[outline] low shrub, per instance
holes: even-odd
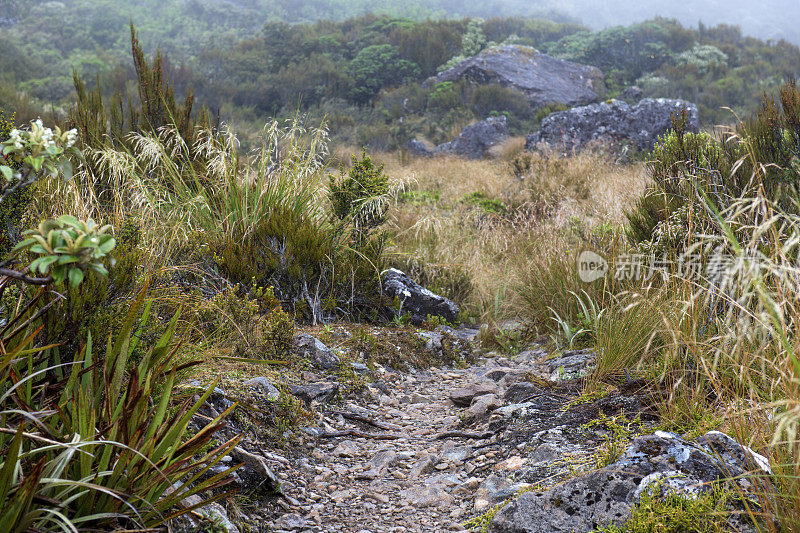
[[[731,530],[737,526],[727,520],[730,515],[729,504],[736,500],[737,495],[718,489],[704,491],[696,498],[688,498],[673,493],[662,494],[646,492],[637,505],[633,508],[631,516],[622,527],[610,525],[600,528],[599,532],[606,533],[721,533]]]
[[[649,170],[654,182],[628,215],[630,240],[648,253],[677,255],[686,249],[694,236],[712,233],[720,236],[724,231],[717,222],[715,211],[724,211],[742,198],[762,196],[771,200],[785,213],[797,213],[800,176],[800,89],[793,80],[780,89],[778,99],[765,95],[759,112],[739,124],[735,131],[729,131],[723,141],[706,134],[688,132],[685,112],[674,119],[674,130],[662,138],[650,156]],[[747,240],[747,231],[769,217],[762,206],[732,228],[739,239]]]

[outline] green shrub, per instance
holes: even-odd
[[[736,496],[717,487],[703,492],[695,499],[668,492],[663,495],[660,490],[655,494],[649,491],[644,494],[638,504],[634,506],[631,516],[623,526],[619,527],[611,525],[601,528],[600,532],[609,533],[722,533],[736,529],[734,523],[729,523],[727,517],[730,513],[729,505],[735,501]],[[747,513],[741,517],[748,523]]]
[[[704,196],[723,208],[745,193],[747,184],[736,181],[732,169],[735,159],[733,154],[726,150],[724,145],[706,133],[693,133],[686,131],[685,124],[678,119],[675,129],[662,138],[651,154],[648,168],[654,183],[636,203],[634,209],[627,214],[628,224],[627,232],[633,243],[641,244],[646,253],[654,253],[660,256],[667,252],[678,253],[688,245],[692,229],[701,232],[708,228],[712,214],[704,211]]]
[[[765,96],[759,112],[739,125],[736,132],[722,142],[705,133],[691,133],[687,131],[685,114],[674,119],[674,130],[663,138],[650,156],[649,170],[654,182],[628,215],[628,237],[646,252],[661,255],[667,253],[677,254],[684,250],[696,235],[708,234],[719,235],[723,232],[713,211],[724,211],[742,198],[761,195],[772,200],[786,213],[797,213],[800,194],[800,91],[795,82],[789,82],[779,90],[778,100]],[[740,239],[746,240],[746,228],[758,223],[762,215],[752,212],[732,229]]]
[[[2,151],[2,164],[0,164],[0,204],[8,196],[28,187],[41,178],[63,176],[67,179],[72,178],[73,168],[72,159],[80,154],[75,145],[77,138],[77,130],[63,131],[57,127],[53,129],[45,127],[40,118],[30,123],[27,129],[12,129],[8,134],[8,138],[1,143]]]
[[[428,97],[428,107],[437,110],[447,110],[457,108],[461,103],[461,97],[455,88],[453,82],[443,82],[435,85]]]
[[[543,119],[551,114],[563,111],[569,110],[570,107],[560,103],[553,103],[537,109],[535,116],[536,123],[541,123]]]
[[[352,166],[346,173],[342,169],[338,179],[331,175],[329,183],[329,196],[334,216],[343,222],[353,224],[354,242],[360,242],[367,236],[370,231],[384,223],[389,206],[389,186],[388,177],[383,171],[383,164],[375,165],[365,151],[362,151],[361,159],[352,156]]]
[[[92,220],[80,221],[70,215],[64,215],[55,220],[49,220],[41,222],[37,229],[24,232],[25,239],[15,247],[15,251],[28,251],[32,254],[38,254],[29,267],[32,273],[50,276],[57,286],[67,281],[70,287],[77,287],[84,280],[85,272],[90,270],[105,276],[108,272],[102,261],[114,249],[116,242],[112,236],[108,234],[110,226],[99,227]]]
[[[279,307],[270,313],[264,325],[264,331],[265,349],[264,358],[267,359],[279,360],[285,358],[291,353],[293,340],[295,332],[294,320],[288,314]]]
[[[3,208],[0,212],[0,263],[6,258],[22,232],[22,221],[31,200],[31,190],[24,188],[8,196],[3,202]],[[4,111],[0,111],[0,143],[7,141],[10,136],[10,132],[15,129],[14,124],[14,115],[7,117]]]

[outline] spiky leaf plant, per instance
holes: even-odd
[[[138,343],[135,325],[144,326],[151,310],[142,292],[132,305],[130,313],[116,338],[109,337],[105,358],[97,359],[91,337],[73,362],[66,364],[53,360],[52,346],[36,346],[37,330],[33,329],[41,312],[36,310],[36,298],[0,332],[0,533],[33,530],[71,531],[113,527],[155,527],[186,511],[180,502],[190,495],[220,487],[230,470],[207,478],[207,471],[238,442],[238,436],[208,451],[207,446],[230,409],[191,436],[187,429],[190,420],[211,394],[215,383],[196,401],[187,400],[175,406],[173,396],[179,372],[192,363],[179,364],[177,348],[172,341],[177,315],[172,319],[164,335],[137,365],[128,359]]]

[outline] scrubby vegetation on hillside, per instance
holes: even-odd
[[[506,114],[513,132],[524,135],[533,131],[546,113],[532,108],[521,94],[509,88],[446,83],[424,88],[420,84],[438,71],[493,44],[508,43],[528,45],[559,57],[600,67],[612,98],[634,83],[643,87],[645,96],[683,98],[697,103],[705,126],[732,122],[729,107],[742,117],[757,110],[763,90],[771,91],[799,73],[800,49],[784,41],[766,42],[743,35],[739,28],[727,25],[686,27],[673,20],[661,19],[593,32],[575,23],[521,18],[455,19],[415,19],[368,15],[337,21],[290,23],[278,17],[259,28],[245,26],[255,16],[235,16],[237,10],[221,15],[205,4],[156,3],[151,10],[137,3],[124,10],[115,2],[99,5],[74,2],[60,7],[52,3],[38,4],[30,13],[16,12],[19,24],[0,30],[4,53],[0,61],[0,106],[16,109],[19,120],[35,119],[46,108],[57,116],[73,98],[73,70],[87,82],[90,91],[96,84],[108,99],[131,88],[138,68],[129,61],[127,29],[130,20],[137,25],[145,52],[159,48],[165,53],[164,68],[180,96],[191,85],[198,105],[204,105],[226,122],[236,124],[242,140],[254,143],[261,125],[268,117],[291,117],[299,108],[319,120],[326,118],[336,141],[385,149],[398,147],[417,134],[437,143],[451,139],[467,122],[495,114]],[[57,27],[62,35],[40,35],[40,27]],[[247,13],[257,6],[236,5]]]
[[[380,292],[380,272],[393,265],[462,306],[461,320],[484,325],[483,340],[510,354],[532,341],[554,353],[581,346],[597,353],[597,370],[577,383],[587,398],[633,380],[652,392],[660,428],[691,436],[719,428],[769,458],[775,475],[751,478],[757,501],[744,499],[751,519],[766,531],[793,531],[800,522],[800,426],[799,277],[800,89],[795,82],[780,83],[798,65],[798,48],[746,39],[729,27],[689,30],[664,19],[589,35],[570,25],[530,20],[428,21],[366,17],[341,22],[291,26],[277,22],[231,50],[206,50],[216,73],[198,86],[197,99],[171,76],[177,72],[157,53],[150,62],[132,30],[134,75],[102,76],[97,87],[79,71],[73,81],[78,95],[55,127],[46,117],[29,122],[17,86],[25,72],[7,69],[5,115],[0,131],[0,530],[151,529],[225,494],[221,485],[232,469],[217,464],[240,440],[217,434],[237,406],[230,406],[198,425],[189,425],[222,379],[240,385],[256,367],[279,375],[308,369],[291,349],[295,327],[335,322],[354,321],[391,328],[393,340],[404,335],[423,342]],[[454,56],[512,38],[563,56],[601,64],[612,89],[661,77],[673,92],[737,83],[737,90],[696,93],[709,121],[723,103],[753,110],[738,126],[718,134],[686,132],[680,118],[643,164],[598,151],[569,155],[524,152],[518,137],[495,149],[491,160],[467,161],[448,157],[411,159],[403,151],[384,151],[415,133],[442,139],[455,127],[485,113],[508,113],[520,131],[537,120],[515,92],[494,87],[472,88],[449,83],[424,90],[418,83]],[[262,430],[278,440],[308,415],[295,397],[277,388]],[[424,357],[379,353],[384,341],[363,329],[347,341],[374,361],[400,366]],[[588,249],[609,260],[607,275],[583,281],[577,259]],[[630,528],[661,527],[660,504],[644,499]],[[220,107],[243,124],[250,149],[242,149],[235,129],[195,102]],[[334,369],[353,390],[363,386],[365,378],[344,358]],[[371,151],[330,145],[322,114],[341,140],[371,145]],[[679,526],[705,506],[673,506]],[[271,119],[252,132],[257,117],[293,112],[292,120]],[[505,319],[521,320],[525,326],[514,333],[502,329]],[[245,72],[259,64],[264,79],[253,81]],[[781,84],[781,88],[754,102],[763,89]],[[635,271],[624,266],[631,257],[643,261]],[[428,326],[442,325],[442,317],[428,317]],[[449,352],[446,363],[463,361]]]

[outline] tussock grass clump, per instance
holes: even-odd
[[[165,273],[174,281],[201,287],[204,293],[216,294],[220,275],[227,283],[272,288],[280,301],[299,318],[313,322],[336,314],[365,312],[378,305],[378,276],[383,264],[383,240],[375,229],[384,219],[365,215],[369,209],[385,211],[394,183],[384,176],[384,187],[355,189],[347,194],[353,213],[334,214],[327,192],[337,183],[326,183],[327,138],[324,129],[305,127],[299,119],[285,124],[273,122],[264,127],[261,147],[250,155],[239,153],[237,140],[232,131],[197,130],[195,144],[188,145],[175,127],[165,126],[154,132],[133,132],[127,136],[127,147],[105,146],[89,149],[96,167],[84,170],[75,183],[47,184],[40,201],[55,211],[61,209],[110,221],[118,227],[134,217],[139,223],[144,274]],[[115,182],[114,194],[101,201],[91,194],[96,179]]]
[[[416,159],[404,166],[399,159],[386,157],[386,169],[392,175],[406,175],[410,183],[389,212],[392,261],[400,267],[413,265],[418,277],[436,282],[443,272],[453,272],[456,279],[441,283],[436,287],[445,289],[476,318],[498,320],[519,315],[544,325],[552,322],[547,313],[546,295],[569,296],[566,290],[590,289],[577,278],[556,285],[538,277],[548,271],[553,278],[570,277],[582,248],[593,249],[602,241],[604,246],[614,226],[621,221],[625,202],[644,188],[645,176],[641,165],[626,166],[614,164],[601,154],[585,153],[564,160],[555,155],[526,154],[512,151],[495,160],[471,161],[453,158]]]

